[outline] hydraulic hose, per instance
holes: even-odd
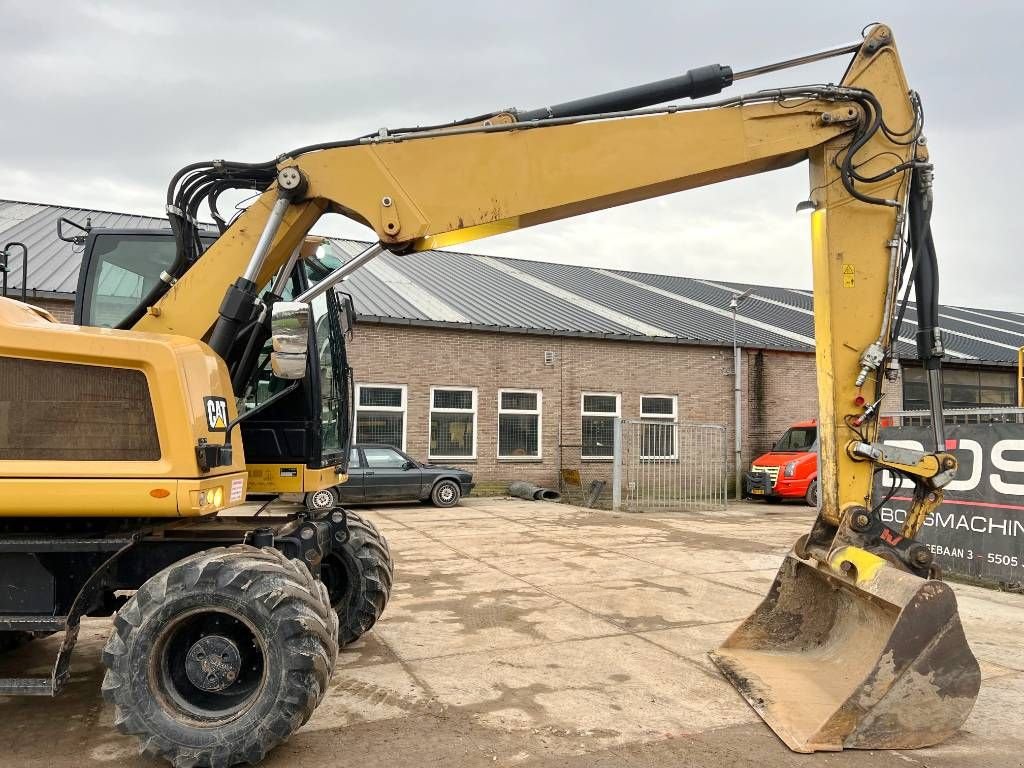
[[[943,411],[944,397],[941,370],[941,365],[944,349],[939,322],[938,290],[939,286],[937,258],[930,225],[932,205],[931,170],[927,169],[916,173],[912,179],[909,204],[910,214],[910,244],[914,262],[913,279],[917,304],[918,328],[916,338],[918,353],[927,376],[932,425],[937,450],[944,450],[945,444]]]

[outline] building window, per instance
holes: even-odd
[[[583,392],[581,398],[582,434],[581,457],[595,459],[613,458],[614,450],[614,430],[615,420],[620,414],[620,395],[615,393]]]
[[[406,425],[407,387],[402,385],[359,384],[356,388],[355,439],[358,444],[381,444],[390,445],[401,450],[405,449]]]
[[[641,397],[641,458],[650,459],[678,459],[676,443],[677,396],[645,395]]]
[[[477,390],[473,388],[461,388],[431,387],[429,458],[441,459],[476,459],[476,449]]]
[[[1016,376],[1013,370],[999,371],[976,369],[959,369],[943,368],[943,409],[994,408],[1013,407],[1016,403]],[[927,377],[926,373],[920,366],[912,365],[903,368],[903,406],[905,410],[925,410],[929,409]]]
[[[499,390],[498,427],[498,457],[512,459],[541,458],[541,417],[542,393],[537,390],[504,390]]]

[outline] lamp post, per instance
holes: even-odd
[[[739,305],[753,295],[753,289],[748,289],[740,293],[733,293],[730,302],[730,308],[732,312],[733,328],[734,388],[734,406],[735,426],[734,430],[735,444],[735,467],[736,499],[741,501],[743,493],[742,458],[742,410],[741,387],[741,360],[737,329],[737,314]]]

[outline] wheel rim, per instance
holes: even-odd
[[[359,577],[358,573],[347,563],[346,559],[335,553],[331,553],[321,561],[321,579],[328,591],[329,598],[332,606],[335,610],[341,610],[348,606],[354,591],[354,587]]]
[[[247,619],[229,609],[203,609],[184,614],[166,626],[157,641],[150,661],[150,680],[165,708],[205,725],[221,725],[242,715],[253,705],[266,681],[266,650],[259,635]]]
[[[455,490],[451,483],[442,483],[437,490],[437,495],[438,499],[441,503],[448,504],[452,503],[455,499]]]
[[[334,504],[334,495],[330,489],[325,489],[311,493],[310,506],[314,509],[319,510],[333,508]]]

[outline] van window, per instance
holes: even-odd
[[[796,427],[789,429],[777,443],[774,450],[781,452],[808,452],[816,449],[817,431],[816,427]]]

